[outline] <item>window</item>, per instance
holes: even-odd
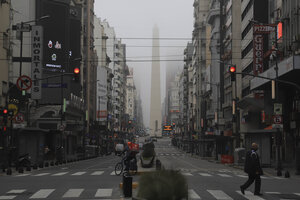
[[[247,54],[252,50],[253,46],[253,41],[251,41],[248,45],[242,52],[242,59],[244,59]]]
[[[7,50],[9,50],[9,45],[8,34],[7,33],[3,33],[3,48]]]

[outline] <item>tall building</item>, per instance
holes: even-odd
[[[203,133],[204,129],[203,128],[204,122],[203,124],[204,109],[202,109],[203,105],[204,105],[201,98],[202,96],[202,90],[204,86],[203,81],[205,77],[206,67],[206,37],[207,33],[206,28],[206,18],[209,8],[209,0],[195,0],[193,5],[194,7],[194,27],[192,39],[194,50],[192,59],[192,63],[194,72],[193,77],[194,75],[194,99],[193,116],[194,126],[193,130],[194,130],[199,134]]]
[[[0,6],[0,58],[0,64],[1,68],[0,81],[0,107],[5,105],[5,100],[9,86],[8,72],[9,70],[9,61],[11,49],[10,44],[10,17],[9,19],[10,13],[10,9],[11,5],[8,1],[7,3],[1,3]]]
[[[151,83],[151,90],[150,121],[150,130],[151,136],[156,136],[161,137],[162,135],[162,118],[161,113],[162,115],[161,108],[161,100],[160,79],[160,63],[161,62],[157,61],[156,62],[152,62]],[[159,40],[154,38],[159,38],[159,30],[156,24],[153,29],[153,38],[152,54],[153,60],[158,57],[160,56],[159,47]]]

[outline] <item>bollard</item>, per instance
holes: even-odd
[[[295,175],[296,173],[296,175],[300,175],[300,147],[297,147],[296,150],[296,167],[295,165],[296,169]]]
[[[19,167],[18,170],[19,173],[24,173],[24,171],[23,167]]]
[[[289,171],[286,171],[285,174],[285,178],[290,178],[290,174]]]
[[[130,197],[132,197],[132,176],[128,176],[130,175],[127,173],[123,173],[123,193],[125,198]]]
[[[156,170],[161,170],[161,163],[159,159],[157,159],[156,162]]]
[[[11,168],[8,168],[6,172],[7,175],[12,175],[12,171]]]

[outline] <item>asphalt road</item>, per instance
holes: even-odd
[[[121,158],[114,155],[111,155],[88,160],[52,167],[36,170],[22,174],[14,173],[11,177],[4,174],[0,175],[0,200],[7,199],[21,200],[34,199],[45,199],[49,200],[70,199],[78,199],[83,200],[94,199],[121,199],[123,195],[119,187],[122,177],[114,175],[114,166]],[[257,200],[267,199],[271,200],[288,199],[300,199],[300,179],[292,177],[288,179],[264,175],[262,179],[262,190],[263,196],[258,197],[253,195],[253,185],[246,192],[246,196],[239,193],[239,185],[243,184],[247,179],[242,170],[216,163],[203,160],[196,156],[192,156],[183,152],[172,146],[170,138],[162,138],[155,142],[157,156],[161,161],[165,168],[171,169],[180,170],[187,180],[190,194],[189,199],[203,199],[207,200],[214,199],[235,199],[242,200],[246,199]],[[139,176],[135,176],[133,181],[138,181]],[[144,137],[138,140],[143,141]]]

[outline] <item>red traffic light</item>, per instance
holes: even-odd
[[[80,73],[80,69],[78,68],[74,68],[74,72],[75,74],[79,74]]]
[[[8,110],[7,109],[3,109],[3,114],[7,114],[8,112]]]
[[[236,71],[236,67],[234,66],[230,66],[229,69],[230,74],[231,73],[235,73]]]

